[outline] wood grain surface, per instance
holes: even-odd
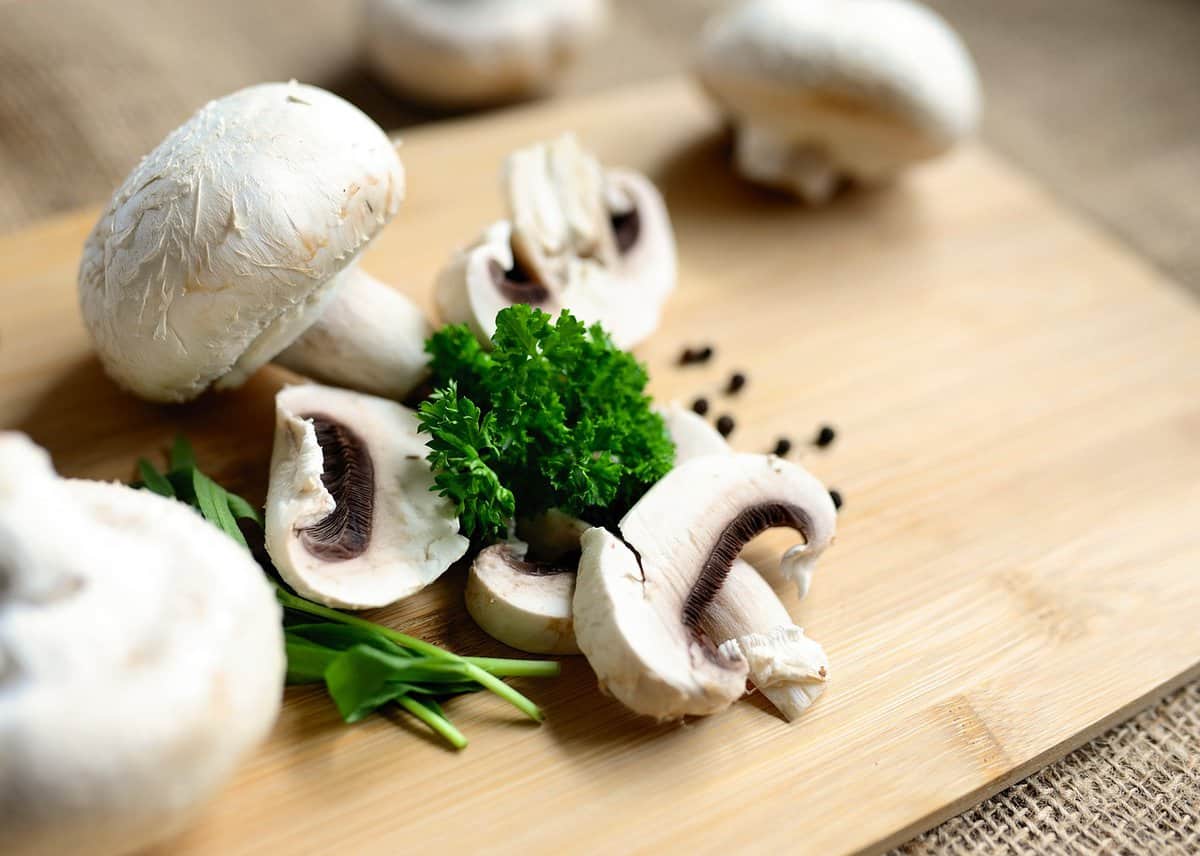
[[[840,429],[832,449],[803,451],[803,462],[845,495],[838,542],[825,556],[808,600],[787,605],[832,657],[832,684],[808,716],[789,726],[753,697],[720,716],[663,726],[635,717],[599,694],[584,660],[568,659],[561,679],[519,683],[549,714],[539,727],[487,695],[454,700],[449,713],[473,742],[461,755],[445,749],[400,715],[344,726],[320,691],[292,689],[273,736],[190,832],[163,853],[490,851],[850,852],[895,844],[1053,759],[1200,670],[1200,313],[1190,300],[981,149],[968,148],[884,190],[849,195],[825,210],[811,211],[741,185],[725,169],[726,143],[710,110],[684,82],[666,83],[419,130],[404,137],[410,201],[365,258],[366,268],[427,302],[431,277],[450,251],[499,213],[497,166],[512,147],[572,128],[607,161],[643,169],[664,189],[678,234],[682,277],[660,333],[641,350],[660,398],[706,395],[737,418],[736,447],[764,451],[782,434],[802,442],[824,421]],[[116,391],[91,354],[75,308],[75,268],[92,211],[0,240],[0,425],[28,431],[69,475],[128,479],[135,459],[185,430],[213,475],[258,500],[264,495],[272,430],[272,393],[288,376],[269,368],[239,391],[172,408],[143,404]],[[511,654],[478,632],[461,607],[461,569],[425,592],[374,617],[467,653]],[[718,350],[712,367],[681,369],[672,364],[682,346],[707,342]],[[726,374],[745,370],[750,384],[736,400],[718,394]],[[776,540],[751,545],[751,559],[767,564]]]

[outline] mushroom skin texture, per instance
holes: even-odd
[[[743,645],[716,647],[705,622],[712,604],[727,581],[740,550],[751,538],[768,528],[781,525],[798,530],[805,538],[783,554],[784,573],[791,578],[806,574],[833,538],[837,517],[826,489],[804,469],[774,456],[733,454],[704,456],[683,463],[654,485],[619,523],[620,536],[595,527],[584,534],[573,607],[576,641],[595,671],[601,687],[636,712],[663,720],[719,712],[742,695],[751,669]]]
[[[663,304],[674,289],[677,275],[674,234],[662,195],[646,177],[629,170],[605,168],[580,146],[572,134],[515,151],[506,161],[503,184],[509,217],[488,227],[477,243],[455,253],[436,280],[435,297],[441,319],[447,323],[466,323],[485,345],[495,333],[497,312],[511,304],[527,303],[556,316],[564,308],[586,323],[601,323],[618,347],[629,349],[645,339],[657,328]]]
[[[414,319],[421,314],[406,298],[357,271],[357,256],[399,209],[405,189],[403,168],[392,143],[374,122],[354,106],[327,91],[293,82],[252,86],[208,103],[143,159],[120,186],[86,241],[77,280],[82,314],[106,372],[122,387],[152,401],[177,402],[192,399],[209,387],[234,387],[275,357],[327,313],[333,322],[353,318],[352,343],[331,345],[303,366],[324,378],[365,386],[378,393],[403,394],[402,381],[422,377],[424,362],[417,343],[390,344],[427,328]],[[355,362],[321,368],[347,356]],[[345,338],[344,322],[332,325]]]
[[[749,181],[788,191],[814,205],[827,201],[845,179],[868,183],[884,182],[910,163],[939,155],[973,132],[979,121],[982,98],[975,65],[960,38],[936,12],[909,0],[748,0],[711,20],[701,36],[696,69],[700,82],[735,124],[735,164]]]
[[[403,94],[442,107],[470,107],[515,100],[544,90],[604,28],[609,8],[604,0],[365,0],[364,51],[370,67],[385,82]]]
[[[572,626],[571,603],[575,586],[575,569],[573,565],[526,561],[527,545],[520,542],[494,544],[481,551],[472,564],[466,587],[465,598],[468,611],[481,628],[498,641],[522,651],[539,654],[580,654]]]
[[[284,580],[304,597],[340,609],[363,609],[387,605],[409,596],[430,584],[465,554],[470,542],[461,534],[451,501],[433,492],[434,479],[415,411],[389,400],[313,383],[281,389],[276,398],[276,428],[265,516],[266,548]]]
[[[117,853],[139,850],[178,833],[269,731],[280,707],[285,669],[280,608],[264,575],[250,554],[183,504],[119,484],[58,479],[47,455],[21,434],[0,433],[0,759],[0,821],[6,854]],[[53,509],[54,525],[46,525],[46,510]]]

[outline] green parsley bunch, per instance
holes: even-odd
[[[435,489],[455,503],[464,533],[480,542],[501,539],[515,516],[530,516],[554,507],[599,525],[613,523],[674,465],[674,448],[660,416],[651,409],[645,369],[632,355],[616,347],[598,324],[588,327],[564,310],[556,320],[536,308],[519,304],[500,311],[490,351],[483,348],[465,325],[442,328],[427,343],[436,392],[418,409],[422,430],[429,434],[430,462],[435,472]]]

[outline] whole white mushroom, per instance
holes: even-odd
[[[402,397],[425,377],[423,345],[431,326],[413,302],[357,269],[358,254],[396,213],[404,196],[404,171],[394,147],[382,130],[357,108],[327,91],[293,82],[255,85],[209,103],[171,134],[135,168],[115,194],[86,241],[78,281],[82,313],[105,369],[120,385],[147,399],[168,402],[190,400],[210,386],[235,387],[272,359],[314,378],[390,397]]]
[[[738,171],[752,181],[792,192],[811,203],[826,202],[845,178],[868,183],[886,180],[910,163],[940,154],[976,129],[982,104],[978,77],[970,55],[954,30],[931,9],[910,0],[749,0],[714,18],[705,28],[698,47],[697,72],[703,86],[735,124],[735,160]]]
[[[45,453],[21,434],[0,432],[0,841],[5,854],[117,853],[138,850],[174,834],[229,777],[246,754],[266,736],[278,713],[285,670],[280,608],[263,573],[248,552],[185,505],[119,484],[59,479]]]
[[[544,90],[602,30],[607,18],[608,0],[375,0],[365,0],[364,48],[368,62],[378,76],[401,93],[436,105],[464,107],[512,100]]]

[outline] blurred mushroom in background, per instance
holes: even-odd
[[[365,0],[364,48],[368,64],[380,78],[400,94],[431,104],[450,108],[475,107],[515,100],[545,91],[581,51],[601,33],[608,19],[608,3],[603,0]]]

